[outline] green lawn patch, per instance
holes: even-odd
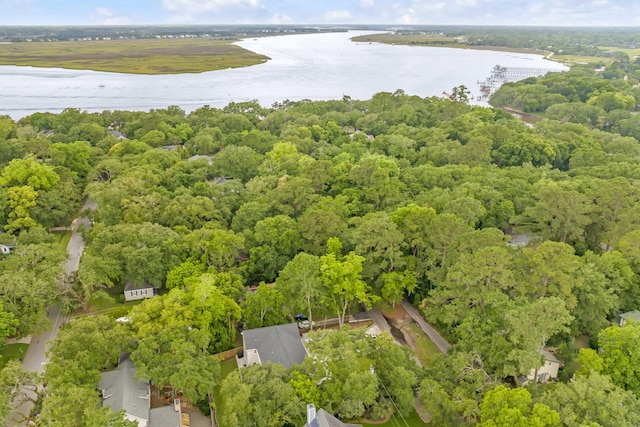
[[[52,233],[58,240],[58,241],[62,248],[66,250],[71,237],[72,233],[71,231],[56,231]]]
[[[220,385],[217,385],[213,390],[214,401],[215,401],[216,416],[220,427],[225,427],[219,423],[225,413],[225,409],[220,388]],[[238,369],[236,360],[237,359],[233,358],[229,360],[221,363],[221,373],[220,380],[219,384],[221,384],[224,379],[232,372]]]
[[[365,427],[398,427],[402,426],[417,427],[425,427],[428,425],[423,422],[414,409],[408,416],[404,416],[404,418],[398,414],[394,413],[387,422],[381,423],[360,423]]]
[[[406,326],[408,333],[410,333],[415,343],[415,355],[425,368],[431,365],[434,355],[440,353],[439,349],[436,346],[415,323],[411,323]]]
[[[0,357],[1,355],[0,364],[0,369],[6,367],[7,362],[11,360],[15,360],[22,361],[26,353],[28,348],[28,344],[15,343],[17,344],[9,344],[0,349]]]

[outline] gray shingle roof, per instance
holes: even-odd
[[[149,427],[181,427],[181,420],[180,415],[171,404],[166,406],[152,409],[149,412]]]
[[[640,312],[639,310],[636,310],[628,312],[620,314],[619,313],[619,317],[624,319],[627,321],[631,320],[634,321],[640,321]]]
[[[288,323],[290,324],[279,325],[242,331],[245,350],[255,349],[258,352],[261,362],[265,363],[269,362],[278,363],[288,368],[296,364],[301,364],[307,354],[305,348],[301,341],[298,328],[296,323]]]
[[[323,409],[317,411],[315,418],[310,423],[306,423],[304,427],[363,427],[359,424],[350,424],[344,423]]]
[[[101,374],[102,378],[99,384],[99,389],[102,390],[103,397],[102,406],[108,406],[115,412],[124,409],[127,414],[146,420],[149,420],[149,408],[150,404],[149,395],[149,388],[147,384],[137,381],[134,377],[135,369],[132,362],[127,359],[120,364],[117,368],[112,371]]]

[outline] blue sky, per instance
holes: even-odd
[[[563,26],[580,25],[635,26],[640,25],[640,1],[636,0],[0,0],[0,25],[109,25],[132,24],[257,24],[300,23],[373,24],[426,24],[513,25],[558,25]]]

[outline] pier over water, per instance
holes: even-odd
[[[492,70],[491,75],[483,81],[477,81],[480,93],[476,99],[483,101],[487,101],[500,86],[505,83],[519,81],[531,77],[537,77],[545,75],[550,72],[556,72],[560,70],[556,69],[529,67],[507,67],[496,65]]]

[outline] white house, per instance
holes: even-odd
[[[5,245],[0,245],[0,252],[2,255],[6,255],[10,254],[11,250],[11,249],[9,246]]]
[[[544,364],[540,367],[536,369],[532,369],[528,376],[527,375],[527,380],[531,381],[535,380],[537,374],[537,382],[544,382],[548,381],[552,379],[557,379],[558,373],[561,363],[553,354],[546,350],[540,348],[539,352],[544,358]]]
[[[130,301],[137,300],[154,297],[156,295],[156,291],[154,287],[149,284],[145,284],[139,287],[129,280],[125,285],[124,290],[125,301]]]

